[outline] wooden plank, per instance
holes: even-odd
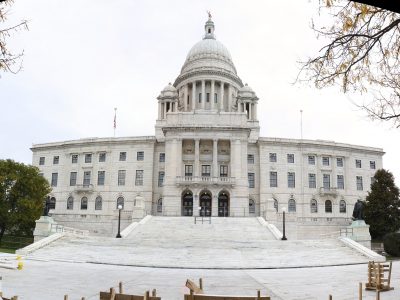
[[[185,300],[191,300],[189,299],[198,300],[253,300],[257,299],[262,300],[271,300],[271,298],[267,296],[261,296],[258,298],[254,296],[240,296],[220,295],[213,295],[195,294],[194,293],[193,298],[190,298],[191,295],[185,294],[184,297]]]
[[[115,300],[144,300],[144,296],[142,295],[135,295],[119,294],[115,294]],[[109,292],[100,292],[100,300],[109,300],[111,295],[110,294]],[[153,296],[149,296],[148,300],[161,300],[161,297]]]
[[[194,293],[197,294],[203,294],[203,290],[192,281],[188,279],[187,280],[185,286]],[[202,284],[202,280],[200,283]]]

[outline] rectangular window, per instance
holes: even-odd
[[[323,188],[326,190],[330,190],[330,174],[323,174]]]
[[[248,173],[248,176],[249,188],[254,188],[255,186],[255,174],[253,173]]]
[[[342,157],[338,157],[337,160],[337,167],[343,167],[344,163],[343,165],[343,158]]]
[[[356,169],[357,168],[361,168],[362,167],[361,160],[355,160]]]
[[[144,159],[144,152],[142,151],[138,151],[137,154],[137,161],[143,161]]]
[[[252,154],[248,154],[247,159],[247,163],[250,164],[254,164],[254,155]]]
[[[288,188],[295,188],[295,173],[293,172],[288,172]]]
[[[125,152],[120,152],[119,157],[119,161],[126,161],[127,153]]]
[[[106,152],[103,152],[99,153],[99,162],[105,162],[106,160]]]
[[[58,182],[58,173],[52,173],[51,184],[52,187],[56,187]]]
[[[99,186],[103,186],[105,182],[105,171],[98,171],[98,178],[97,185]]]
[[[78,162],[78,154],[73,154],[71,157],[71,163],[74,164]]]
[[[143,184],[144,171],[142,170],[136,170],[136,174],[135,183],[136,186],[142,186]]]
[[[362,176],[356,176],[356,182],[357,190],[358,190],[362,191],[363,189],[363,180]]]
[[[158,175],[158,186],[161,187],[163,186],[165,173],[162,171],[160,171]]]
[[[202,98],[201,100],[202,95],[203,94],[199,93],[198,102],[201,103],[201,102]]]
[[[71,172],[70,175],[70,186],[75,186],[77,181],[77,172]]]
[[[118,186],[124,186],[125,184],[126,174],[126,170],[118,170]]]
[[[375,161],[370,161],[370,169],[376,169],[376,165]]]
[[[344,188],[344,175],[337,175],[337,188],[343,190]]]
[[[277,154],[275,153],[269,153],[269,161],[272,162],[277,162]]]
[[[190,177],[193,176],[193,165],[185,165],[185,175],[186,177]]]
[[[270,174],[270,187],[277,187],[278,185],[277,180],[278,180],[277,176],[277,172],[273,171],[271,171]]]
[[[216,92],[214,95],[214,103],[218,103],[218,95]]]
[[[165,162],[165,153],[160,153],[159,156],[159,162]]]
[[[39,160],[39,165],[44,165],[45,163],[45,157],[40,157]]]
[[[220,177],[228,177],[228,166],[226,165],[220,165]]]
[[[53,164],[59,164],[59,156],[54,156],[53,159]]]
[[[92,161],[92,154],[91,153],[87,153],[86,155],[85,153],[85,163],[91,163]]]
[[[83,185],[85,186],[89,186],[91,182],[91,171],[84,171]]]
[[[211,173],[211,166],[209,165],[202,165],[202,176],[205,177],[210,177]]]
[[[322,157],[322,165],[325,166],[329,166],[330,164],[330,162],[329,157]]]
[[[312,173],[310,173],[308,174],[309,184],[309,188],[316,188],[316,174]]]
[[[308,164],[311,165],[315,165],[315,157],[316,156],[310,155],[308,157]]]
[[[210,101],[210,93],[207,93],[206,96],[206,102],[209,103]]]
[[[371,177],[371,185],[375,183],[376,180],[375,177]]]
[[[294,163],[294,154],[287,154],[287,162],[290,163]]]

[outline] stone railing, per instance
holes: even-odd
[[[320,187],[319,192],[320,195],[323,196],[325,195],[330,196],[336,197],[338,195],[337,188],[329,187],[331,188]]]
[[[225,185],[229,185],[234,186],[235,184],[235,178],[233,177],[220,177],[200,176],[177,176],[176,180],[177,184],[177,185],[198,184],[212,184]]]
[[[94,190],[93,184],[79,184],[75,185],[75,189],[74,187],[75,192],[93,192]]]

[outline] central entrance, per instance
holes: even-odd
[[[212,197],[211,192],[207,191],[202,191],[200,194],[200,216],[211,216],[212,206]]]
[[[229,215],[229,196],[227,192],[223,191],[219,193],[218,198],[218,216],[221,217],[228,217]]]
[[[182,216],[193,216],[193,194],[191,191],[187,190],[182,193]]]

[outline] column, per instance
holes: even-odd
[[[158,118],[160,121],[161,118],[161,116],[162,112],[161,114],[162,109],[161,111],[162,107],[160,101],[158,104]]]
[[[228,90],[228,111],[231,112],[232,110],[232,87],[231,89],[232,85],[230,84],[229,83]]]
[[[166,103],[167,104],[165,101],[163,105],[164,105],[164,119],[166,119],[167,107]]]
[[[224,107],[223,108],[224,102],[224,82],[221,82],[220,91],[220,111],[223,111]]]
[[[199,139],[195,139],[195,147],[194,164],[194,172],[193,176],[195,177],[199,176],[199,159],[200,161],[199,144],[200,140]]]
[[[202,80],[202,85],[201,100],[202,101],[201,105],[202,109],[205,109],[205,102],[206,98],[205,91],[205,80]]]
[[[217,153],[218,146],[217,148],[218,143],[218,139],[213,139],[213,172],[213,177],[218,177],[218,151]]]
[[[192,84],[192,110],[194,113],[196,106],[196,82],[195,80]]]
[[[253,119],[256,120],[257,120],[257,103],[254,103],[254,111],[253,109],[254,113]]]
[[[210,94],[211,108],[213,111],[215,108],[215,99],[214,95],[215,91],[214,93],[215,87],[215,81],[213,80],[211,80],[211,90]]]
[[[249,103],[249,120],[252,120],[252,103]]]
[[[188,109],[187,110],[188,106],[187,108],[188,104],[187,102],[188,94],[188,84],[185,84],[184,89],[183,95],[184,99],[184,109],[185,113]]]

